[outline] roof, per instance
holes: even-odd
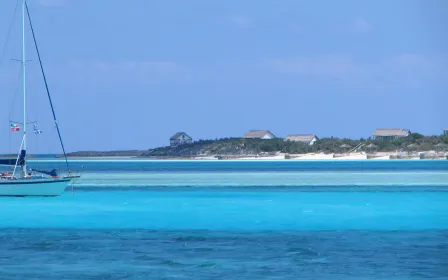
[[[262,138],[267,134],[269,134],[275,137],[269,130],[250,130],[242,137],[245,138]]]
[[[389,129],[379,128],[374,132],[373,136],[407,136],[410,132],[410,130],[408,129],[403,129],[395,128]]]
[[[184,135],[189,138],[191,138],[190,136],[183,132],[179,132],[177,133],[170,138],[170,140],[175,140],[181,136]]]
[[[285,142],[286,141],[290,140],[288,141],[303,142],[310,142],[315,138],[317,138],[318,137],[314,134],[297,134],[295,135],[289,135],[285,138]]]

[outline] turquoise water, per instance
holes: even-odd
[[[399,161],[260,161],[162,161],[140,160],[73,160],[70,167],[76,171],[83,171],[82,177],[77,183],[77,187],[222,187],[236,187],[287,186],[291,187],[298,186],[393,186],[448,187],[448,160],[428,161],[417,160]],[[36,168],[49,169],[56,167],[63,169],[65,164],[61,161],[48,160],[35,163]]]
[[[54,198],[0,198],[0,279],[379,279],[448,279],[448,180],[448,161],[324,162],[247,162],[83,161],[73,162],[73,169],[84,167],[83,177],[72,193],[69,189],[63,196]],[[41,169],[51,166],[51,161],[41,161],[35,164]]]
[[[2,209],[0,213],[1,228],[38,228],[123,229],[175,230],[191,230],[272,231],[295,230],[421,230],[448,229],[448,191],[412,192],[379,192],[333,191],[319,192],[292,190],[274,190],[252,189],[248,191],[217,189],[189,191],[178,189],[174,191],[153,190],[107,191],[78,191],[73,195],[67,194],[59,198],[31,198],[1,199]]]

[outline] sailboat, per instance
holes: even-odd
[[[65,189],[76,179],[80,177],[71,173],[70,169],[54,109],[41,59],[28,7],[26,0],[22,0],[21,4],[22,24],[22,57],[21,61],[22,67],[23,112],[23,134],[18,155],[14,158],[0,159],[0,165],[13,166],[13,171],[0,173],[0,196],[58,196],[64,193]],[[28,169],[27,156],[27,129],[26,78],[26,54],[25,41],[26,19],[28,19],[32,35],[47,93],[47,94],[56,128],[64,155],[67,172],[67,176],[60,176],[56,170],[46,171],[32,169]],[[11,130],[19,131],[19,127],[15,124],[11,126]]]

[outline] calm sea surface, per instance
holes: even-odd
[[[448,279],[448,161],[148,161],[142,160],[94,161],[72,160],[72,170],[84,170],[73,191],[69,188],[63,196],[54,198],[0,198],[0,279]],[[32,167],[42,168],[63,167],[60,161],[40,160]]]

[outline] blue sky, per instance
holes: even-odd
[[[250,129],[268,129],[278,136],[313,132],[322,137],[328,136],[357,138],[369,136],[376,127],[399,127],[426,134],[440,134],[442,128],[448,127],[448,37],[444,34],[448,21],[444,13],[448,8],[448,2],[443,0],[348,1],[248,0],[211,1],[207,0],[176,1],[128,0],[28,0],[57,113],[68,151],[83,150],[144,149],[167,144],[170,136],[178,131],[185,131],[196,139],[240,136]],[[17,150],[18,135],[9,136],[7,118],[20,119],[20,97],[13,103],[14,92],[17,87],[18,64],[10,59],[20,57],[20,25],[17,16],[14,29],[0,66],[0,91],[5,102],[0,102],[0,119],[6,129],[0,130],[0,152],[10,149]],[[42,152],[59,152],[36,56],[30,43],[28,47],[29,58],[33,60],[28,63],[29,121],[38,120],[44,134],[30,140],[30,148]],[[15,0],[0,2],[0,48],[4,44],[15,5]]]

